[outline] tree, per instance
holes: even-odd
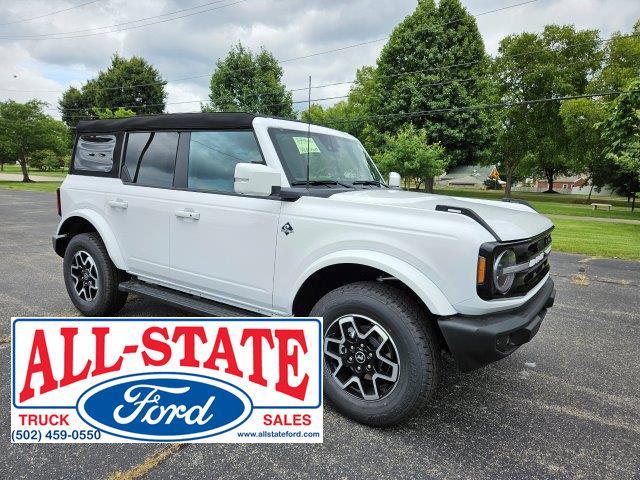
[[[114,111],[108,108],[102,109],[95,107],[91,111],[100,119],[125,118],[129,117],[137,115],[133,110],[127,109],[120,107]]]
[[[37,150],[30,155],[29,162],[30,167],[38,170],[45,171],[59,170],[65,166],[64,157],[49,149],[45,149],[43,150]]]
[[[448,162],[444,154],[444,149],[441,145],[427,143],[428,134],[425,129],[417,129],[412,124],[408,124],[395,135],[385,134],[386,147],[383,153],[377,154],[375,158],[376,162],[386,174],[392,171],[396,171],[405,178],[405,184],[407,179],[415,180],[418,188],[423,181],[429,193],[433,192],[433,182],[429,180],[444,172]]]
[[[500,42],[499,54],[494,63],[494,68],[499,80],[499,93],[502,101],[516,103],[584,93],[589,79],[599,68],[602,57],[599,47],[598,31],[592,30],[576,31],[573,26],[547,25],[541,34],[527,33],[507,36]],[[511,108],[511,113],[520,108],[521,113],[513,113],[510,127],[526,135],[530,146],[528,154],[520,162],[521,168],[525,168],[532,174],[544,177],[549,181],[549,192],[553,192],[553,178],[559,174],[578,170],[579,166],[573,162],[569,151],[570,143],[559,111],[560,101],[546,101],[517,105]]]
[[[510,108],[497,111],[497,117],[498,125],[495,143],[493,147],[494,158],[498,160],[501,167],[503,167],[505,178],[505,197],[511,198],[511,192],[513,183],[516,178],[520,176],[519,171],[521,165],[526,163],[532,149],[532,140],[525,110],[520,108]]]
[[[287,91],[282,81],[283,70],[274,56],[263,48],[256,54],[239,43],[232,48],[224,59],[218,61],[210,81],[210,104],[201,106],[203,111],[244,111],[288,118],[294,118],[291,92]]]
[[[563,102],[559,111],[566,132],[569,139],[569,148],[568,152],[573,163],[578,166],[576,170],[586,173],[591,184],[588,199],[589,200],[594,187],[602,187],[609,181],[610,165],[604,154],[604,147],[599,126],[607,117],[608,111],[606,103],[598,100],[584,98]]]
[[[632,210],[634,210],[636,194],[639,188],[640,178],[640,79],[631,83],[627,91],[619,96],[614,102],[611,116],[602,124],[602,138],[605,143],[605,149],[606,157],[612,161],[620,170],[628,186],[627,190],[629,197],[633,199]]]
[[[165,110],[166,95],[165,88],[166,82],[160,75],[159,71],[141,57],[134,56],[128,59],[115,54],[109,67],[83,85],[81,89],[71,87],[64,92],[59,104],[63,120],[70,127],[75,127],[79,120],[93,117],[93,108],[116,110],[120,107],[133,111],[137,114],[150,114],[161,113]]]
[[[427,142],[442,144],[453,165],[475,163],[483,158],[491,141],[490,117],[485,110],[469,108],[486,102],[489,95],[489,83],[486,77],[488,62],[482,38],[475,21],[458,0],[441,0],[437,8],[434,0],[419,0],[416,10],[408,16],[394,29],[377,62],[375,89],[372,96],[372,120],[380,131],[394,134],[407,122],[427,131]],[[441,111],[422,115],[404,115],[408,113],[431,110]]]
[[[64,154],[68,144],[67,129],[63,123],[43,113],[43,109],[47,104],[37,100],[32,100],[23,104],[10,100],[5,102],[0,102],[0,152],[9,158],[14,158],[19,161],[23,175],[23,182],[31,182],[27,168],[30,156],[36,151],[49,149],[59,155]]]
[[[635,79],[640,78],[640,20],[638,20],[634,26],[633,30],[630,35],[623,35],[619,32],[614,33],[609,41],[604,45],[604,62],[601,70],[597,72],[595,76],[590,83],[588,89],[589,92],[596,92],[619,91],[624,89],[629,83]]]
[[[351,134],[359,139],[371,155],[379,153],[384,145],[384,135],[378,131],[372,120],[373,111],[371,101],[376,85],[376,68],[369,66],[365,66],[357,70],[356,78],[351,87],[347,99],[325,109],[320,104],[313,104],[310,109],[301,111],[301,120],[315,124],[344,131]]]

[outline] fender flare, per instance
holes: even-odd
[[[326,255],[313,262],[299,277],[295,283],[288,303],[289,311],[292,311],[293,302],[298,292],[304,283],[311,275],[325,267],[347,263],[364,265],[378,269],[400,280],[412,290],[424,303],[432,314],[439,316],[455,315],[457,312],[442,292],[427,276],[405,261],[387,254],[365,250],[341,250]]]
[[[79,209],[71,212],[62,219],[59,224],[56,233],[59,234],[62,227],[68,220],[74,217],[80,217],[92,224],[100,236],[114,265],[121,270],[126,270],[126,263],[120,249],[118,242],[107,221],[100,215],[94,211],[89,209]]]

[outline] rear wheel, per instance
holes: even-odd
[[[324,391],[328,401],[341,413],[359,422],[375,426],[386,426],[399,423],[410,417],[427,401],[437,388],[440,366],[440,354],[433,325],[426,320],[424,310],[405,292],[379,282],[359,282],[341,287],[325,295],[313,308],[311,315],[324,317]]]
[[[86,316],[97,316],[113,314],[120,310],[127,301],[127,293],[118,290],[118,286],[125,278],[125,273],[117,269],[110,259],[105,246],[97,233],[85,233],[74,236],[69,243],[65,251],[63,267],[65,284],[70,298],[76,308]]]

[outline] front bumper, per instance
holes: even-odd
[[[457,315],[438,319],[438,323],[449,348],[457,364],[462,371],[470,371],[510,355],[521,345],[531,340],[536,335],[548,309],[553,305],[556,293],[553,280],[549,278],[535,296],[522,306],[509,311],[479,316],[471,316]]]

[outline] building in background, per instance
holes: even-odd
[[[501,186],[505,183],[499,179],[499,174],[496,165],[484,166],[469,165],[455,167],[445,174],[436,179],[436,184],[443,186],[459,187],[474,188],[486,188],[485,182],[489,180],[497,181]]]

